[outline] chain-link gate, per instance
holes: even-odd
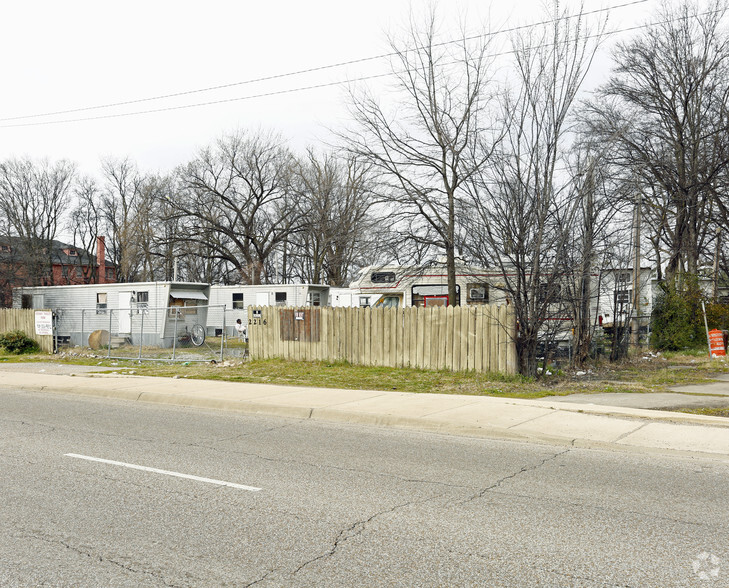
[[[110,309],[104,308],[82,309],[58,309],[54,310],[56,334],[59,345],[89,347],[111,359],[206,362],[223,360],[230,345],[237,346],[229,342],[234,330],[225,320],[230,317],[224,305],[216,306],[172,306],[155,308],[138,306],[130,309]]]

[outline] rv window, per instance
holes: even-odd
[[[359,306],[362,307],[369,307],[370,305],[370,297],[368,296],[360,296],[359,299]]]
[[[244,293],[232,293],[232,305],[233,309],[244,309]]]
[[[467,286],[467,290],[468,294],[467,301],[468,304],[487,304],[489,300],[488,284],[478,283],[469,283]]]
[[[421,307],[426,305],[426,297],[444,297],[448,296],[448,286],[445,284],[421,284],[412,287],[412,305],[415,306]],[[456,283],[456,300],[450,302],[451,305],[458,306],[460,305],[460,285]]]
[[[194,299],[184,300],[185,311],[183,312],[187,315],[196,315],[197,311],[198,301]]]
[[[286,306],[287,300],[287,296],[286,292],[276,292],[275,295],[275,304],[278,306]]]
[[[106,314],[107,304],[107,293],[97,293],[97,297],[96,312],[98,314]]]
[[[371,275],[371,283],[391,283],[395,282],[395,272],[373,272]]]

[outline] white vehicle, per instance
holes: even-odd
[[[498,288],[501,273],[458,262],[456,268],[456,300],[449,301],[447,270],[445,264],[440,261],[429,265],[418,267],[393,265],[389,266],[371,266],[363,269],[358,276],[350,285],[352,296],[359,303],[352,306],[391,307],[428,306],[465,305],[497,304],[505,302],[505,298]]]

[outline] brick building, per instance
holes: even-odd
[[[115,283],[117,279],[117,267],[105,257],[105,238],[101,235],[97,240],[95,254],[75,246],[55,240],[51,241],[49,246],[40,246],[18,237],[8,237],[0,238],[0,302],[3,307],[10,307],[12,303],[12,289],[17,287],[34,286],[67,285]]]

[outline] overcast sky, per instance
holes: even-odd
[[[0,52],[3,56],[3,79],[0,106],[0,159],[17,156],[73,160],[85,173],[97,173],[101,156],[130,157],[145,171],[166,171],[192,157],[196,150],[235,128],[273,128],[282,132],[296,149],[318,143],[327,136],[326,128],[347,125],[343,87],[338,85],[293,92],[302,87],[348,80],[388,71],[387,60],[372,61],[255,83],[239,84],[246,81],[387,53],[387,35],[403,27],[410,7],[415,12],[425,11],[431,2],[419,0],[370,0],[358,3],[344,0],[208,1],[169,0],[122,1],[30,0],[23,2],[4,0]],[[442,36],[455,34],[460,17],[465,15],[470,30],[477,31],[481,22],[489,21],[493,30],[541,20],[543,0],[517,0],[492,2],[469,0],[442,0],[438,7],[443,16]],[[658,0],[649,1],[610,11],[610,28],[619,30],[645,22]],[[156,97],[234,83],[228,88],[99,109],[89,107]],[[224,103],[111,118],[102,117],[233,99]],[[625,4],[632,0],[586,0],[586,10]],[[607,57],[599,60],[591,84],[607,73]],[[38,115],[75,109],[79,111],[51,116]],[[74,119],[86,120],[53,124],[37,124]],[[273,92],[284,92],[274,96],[252,97]]]

